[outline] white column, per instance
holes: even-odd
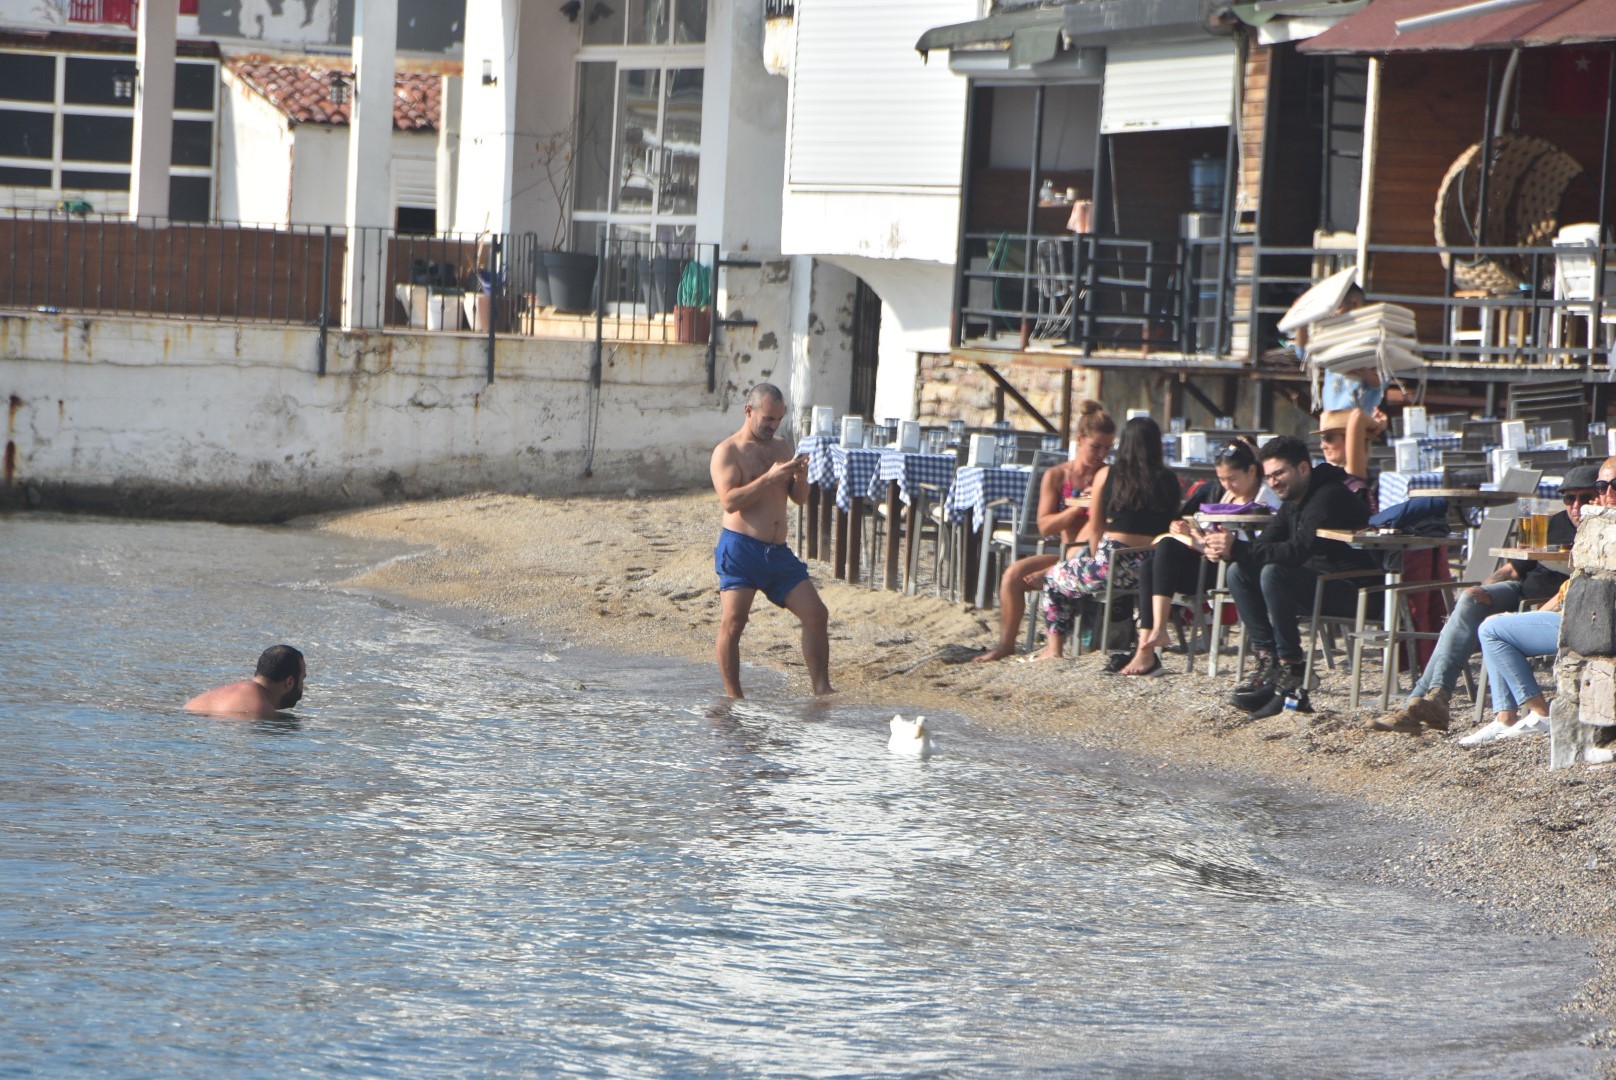
[[[449,231],[452,227],[459,170],[462,77],[444,74],[441,79],[439,135],[436,164],[436,226],[439,231]]]
[[[353,42],[355,81],[351,101],[345,211],[348,251],[344,266],[342,321],[343,328],[365,328],[381,326],[384,296],[392,283],[385,280],[388,237],[377,229],[391,226],[392,165],[391,161],[397,21],[397,0],[356,0]]]
[[[137,69],[129,214],[131,218],[168,218],[175,78],[178,0],[143,0],[138,9],[137,34]]]
[[[517,96],[517,45],[521,7],[519,0],[467,0],[460,102],[460,153],[453,230],[466,233],[510,231]],[[550,7],[545,13],[553,16],[558,36],[568,23]]]

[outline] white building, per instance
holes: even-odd
[[[859,0],[796,0],[793,25],[777,52],[788,58],[790,87],[781,232],[783,251],[824,260],[859,276],[881,300],[880,359],[873,410],[877,417],[914,417],[919,353],[948,351],[953,281],[958,245],[961,151],[966,125],[966,86],[943,63],[925,64],[913,46],[923,32],[939,23],[975,17],[977,0],[897,0],[875,5]]]
[[[347,102],[332,102],[332,94],[342,98],[348,90],[344,73],[338,69],[249,57],[232,57],[224,63],[219,147],[217,219],[259,224],[338,225],[344,223],[350,112]],[[433,73],[395,73],[389,223],[403,231],[431,233],[437,230],[437,167],[442,77]]]

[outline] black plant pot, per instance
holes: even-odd
[[[552,305],[551,293],[548,272],[544,263],[544,252],[532,251],[530,266],[533,281],[534,301],[538,307],[548,307]]]
[[[598,256],[590,254],[550,251],[543,255],[549,286],[550,301],[559,312],[593,312],[593,291],[598,268]]]
[[[639,257],[638,270],[642,294],[647,307],[647,315],[654,317],[671,312],[674,306],[680,270],[680,260],[664,257],[649,258]]]

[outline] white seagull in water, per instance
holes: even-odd
[[[923,715],[907,721],[900,715],[895,715],[890,722],[891,734],[888,745],[889,751],[898,754],[923,758],[928,757],[933,751],[930,729],[925,726]]]

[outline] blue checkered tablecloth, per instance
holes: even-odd
[[[1460,450],[1462,446],[1462,436],[1457,433],[1448,433],[1444,434],[1429,434],[1416,437],[1418,444],[1422,449],[1447,450]]]
[[[1535,494],[1540,498],[1559,498],[1563,477],[1559,475],[1542,475]]]
[[[871,490],[883,450],[875,449],[845,449],[838,445],[827,447],[826,455],[832,466],[831,479],[837,483],[836,506],[845,512],[851,509],[853,493],[857,492],[863,497]],[[824,480],[816,478],[812,456],[810,462],[810,482],[823,484]]]
[[[809,454],[809,465],[807,477],[810,484],[827,487],[834,483],[837,478],[836,462],[831,450],[839,445],[838,438],[829,435],[805,437],[799,445],[798,450]]]
[[[1438,488],[1443,486],[1443,472],[1433,470],[1424,472],[1404,473],[1392,471],[1383,471],[1379,477],[1379,505],[1382,510],[1407,501],[1411,497],[1411,493],[1419,489]]]
[[[948,520],[957,522],[969,515],[972,529],[981,528],[985,507],[998,500],[1008,500],[1017,504],[1025,494],[1029,469],[1025,467],[1005,467],[985,468],[978,466],[967,466],[959,469],[944,505],[944,511]],[[1011,517],[1010,505],[1002,505],[994,508],[993,516],[997,519]]]
[[[882,451],[876,472],[867,495],[872,499],[885,499],[887,484],[897,481],[901,499],[906,504],[913,502],[912,494],[923,484],[947,491],[951,487],[958,464],[957,458],[953,453],[942,454],[908,453],[891,449]]]

